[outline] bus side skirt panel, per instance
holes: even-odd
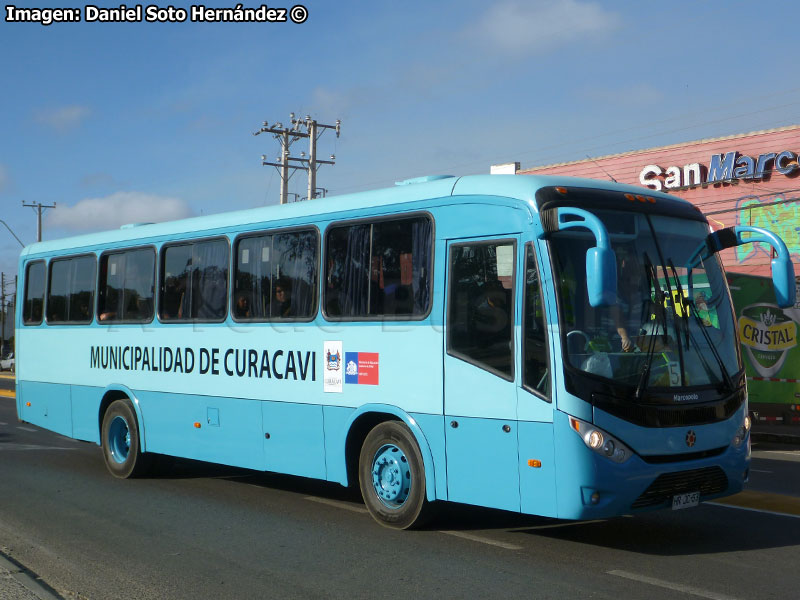
[[[68,437],[73,437],[70,385],[28,381],[18,381],[18,388],[19,396],[24,398],[24,402],[20,403],[18,416],[21,420]]]

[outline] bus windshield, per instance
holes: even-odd
[[[555,285],[559,299],[565,360],[572,367],[586,373],[636,387],[636,396],[652,388],[715,386],[732,387],[732,379],[739,370],[739,360],[736,350],[736,325],[721,265],[716,254],[690,267],[690,258],[708,236],[708,226],[702,222],[657,215],[598,209],[596,213],[608,230],[617,263],[617,299],[614,305],[595,308],[589,305],[585,277],[586,251],[595,244],[592,234],[580,229],[561,230],[552,236],[550,246],[556,273]]]

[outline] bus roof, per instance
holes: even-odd
[[[145,239],[162,238],[190,233],[199,233],[263,222],[318,218],[337,212],[365,210],[389,206],[400,206],[424,200],[458,196],[493,196],[522,201],[536,211],[534,197],[539,188],[557,185],[611,190],[649,195],[684,204],[690,204],[685,200],[639,187],[600,180],[573,178],[561,176],[517,175],[474,175],[458,177],[431,177],[401,182],[394,187],[329,197],[319,200],[268,206],[158,223],[137,224],[119,229],[87,234],[31,244],[22,249],[21,256]]]

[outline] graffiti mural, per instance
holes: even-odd
[[[794,198],[786,199],[782,194],[770,197],[745,196],[737,200],[736,211],[737,225],[747,225],[765,228],[774,232],[784,240],[796,263],[800,258],[800,198]],[[762,259],[772,257],[770,244],[756,243],[736,247],[736,256],[737,262],[742,263],[748,262],[758,257]]]

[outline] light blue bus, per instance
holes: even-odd
[[[728,287],[718,255],[720,249],[756,240],[774,245],[773,278],[780,303],[792,304],[794,275],[785,244],[770,232],[747,227],[711,233],[705,217],[692,205],[675,197],[600,181],[544,176],[424,177],[378,191],[162,223],[125,226],[119,230],[35,244],[23,250],[18,268],[22,295],[17,314],[17,410],[20,419],[73,438],[99,444],[111,474],[124,478],[146,474],[152,455],[161,454],[358,485],[371,515],[383,525],[402,529],[423,523],[435,501],[451,501],[566,519],[594,519],[658,508],[682,508],[741,490],[748,477],[750,446],[745,381]]]

